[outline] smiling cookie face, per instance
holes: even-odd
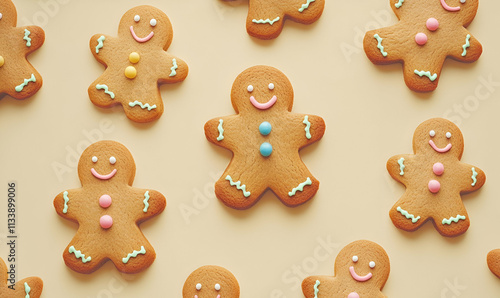
[[[356,241],[344,247],[335,260],[335,272],[338,277],[342,277],[349,276],[348,280],[365,284],[370,285],[379,289],[383,287],[388,278],[390,270],[390,264],[388,256],[384,249],[374,242],[363,240]]]
[[[119,31],[119,36],[129,36],[135,43],[142,44],[153,44],[166,50],[168,49],[172,39],[172,27],[167,15],[160,10],[151,6],[138,6],[127,11],[122,18],[120,22]]]
[[[240,292],[238,283],[233,274],[226,269],[218,266],[203,266],[191,273],[185,282],[183,289],[183,298],[238,298]]]
[[[277,109],[283,111],[288,110],[290,112],[293,104],[293,89],[291,84],[286,76],[282,72],[275,68],[267,66],[255,66],[247,69],[238,76],[233,84],[231,94],[232,104],[235,110],[240,113],[264,111]]]
[[[419,125],[414,133],[413,142],[413,146],[415,153],[420,153],[429,152],[437,154],[450,154],[460,159],[462,155],[464,146],[464,142],[462,133],[456,125],[450,121],[439,118],[435,118],[426,121]]]
[[[132,156],[128,149],[119,143],[112,141],[101,141],[91,145],[83,152],[78,165],[78,173],[82,184],[102,182],[108,181],[112,183],[128,183],[130,186],[135,176],[135,164]]]

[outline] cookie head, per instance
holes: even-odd
[[[17,23],[17,12],[14,4],[9,0],[2,0],[4,1],[0,1],[0,29],[6,28],[15,27]]]
[[[461,19],[461,23],[466,26],[471,23],[474,18],[478,8],[478,0],[435,0],[439,1],[442,8],[446,12],[454,14],[457,18]]]
[[[135,174],[135,164],[132,155],[125,146],[117,142],[111,141],[100,141],[89,146],[81,155],[78,166],[78,172],[82,185],[105,182],[116,183],[126,183],[130,185],[132,184]]]
[[[119,27],[119,36],[126,36],[134,42],[132,43],[153,45],[167,50],[170,45],[172,38],[172,27],[169,19],[165,13],[154,7],[145,5],[133,8],[126,12],[121,19]]]
[[[282,111],[286,110],[291,111],[293,103],[293,89],[291,84],[287,77],[282,72],[275,68],[267,66],[255,66],[245,70],[238,76],[233,84],[231,93],[232,105],[236,112],[241,113],[245,113],[276,110]]]
[[[438,154],[436,155],[449,154],[455,156],[459,159],[461,158],[463,152],[464,142],[462,133],[456,125],[450,121],[440,118],[434,118],[426,121],[419,125],[414,133],[413,142],[413,146],[415,153]]]
[[[342,277],[348,276],[349,279],[355,282],[371,284],[375,287],[382,288],[387,280],[390,272],[390,263],[388,255],[381,246],[373,242],[364,240],[360,240],[349,244],[341,250],[335,261],[335,276]]]
[[[232,273],[226,269],[218,266],[203,266],[191,273],[185,282],[183,289],[183,298],[238,298],[240,290],[238,282]]]

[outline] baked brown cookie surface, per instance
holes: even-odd
[[[197,269],[191,273],[185,282],[182,293],[182,298],[239,298],[240,294],[240,290],[238,282],[232,273],[223,267],[209,265],[211,266],[204,266]]]
[[[0,257],[0,298],[39,298],[41,295],[43,287],[43,282],[40,278],[36,277],[31,277],[23,279],[17,282],[13,287],[7,284],[9,276],[8,275],[9,270],[6,265],[4,261]]]

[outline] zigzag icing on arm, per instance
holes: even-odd
[[[31,40],[33,40],[29,37],[31,33],[28,29],[24,29],[25,34],[24,35],[23,39],[26,40],[26,45],[27,47],[31,47]]]
[[[280,17],[276,17],[275,19],[271,20],[268,18],[266,20],[260,19],[259,20],[255,19],[252,20],[253,23],[261,24],[270,23],[268,24],[272,25],[276,22],[280,20]]]
[[[377,34],[375,34],[374,37],[377,41],[378,43],[377,48],[380,50],[381,54],[385,57],[387,57],[388,53],[384,51],[384,46],[382,46],[382,43],[381,45],[383,39]]]
[[[99,52],[99,50],[103,48],[103,41],[105,41],[105,36],[103,35],[100,37],[99,37],[97,41],[98,41],[98,44],[95,49],[97,55]]]
[[[297,10],[302,13],[303,11],[309,7],[310,3],[315,2],[315,0],[307,0],[307,3],[301,5],[301,6],[302,7]]]
[[[223,119],[219,119],[219,123],[218,127],[219,135],[217,138],[217,141],[220,141],[224,139],[223,132],[224,134],[224,130],[222,124],[223,126]]]
[[[24,285],[26,295],[25,298],[30,298],[30,297],[29,293],[31,292],[31,288],[29,286],[27,282],[25,282]]]
[[[115,98],[115,94],[113,92],[109,91],[109,87],[107,85],[103,84],[97,84],[96,87],[97,90],[104,90],[105,94],[107,94],[112,98],[110,99],[114,99]]]
[[[429,78],[432,82],[436,80],[437,78],[437,73],[435,73],[431,75],[431,72],[429,71],[421,71],[415,70],[414,73],[420,76],[420,77],[425,76]]]
[[[171,69],[171,72],[169,76],[172,77],[176,75],[177,74],[176,71],[178,68],[178,67],[175,57],[173,60],[172,58],[172,62],[173,66],[169,69]]]
[[[21,92],[24,88],[24,87],[28,85],[29,82],[36,82],[36,78],[35,77],[32,73],[30,79],[24,79],[24,82],[21,84],[15,87],[15,91],[17,92]]]
[[[449,225],[453,222],[457,223],[460,220],[465,220],[466,218],[465,216],[457,214],[457,216],[455,217],[451,217],[448,219],[444,218],[442,221],[443,226],[445,224]]]
[[[305,186],[308,185],[312,185],[312,182],[310,178],[308,176],[306,180],[306,181],[301,183],[296,187],[292,189],[292,191],[287,194],[290,196],[290,197],[296,194],[297,191],[301,191],[302,192]]]
[[[227,175],[225,179],[225,180],[229,181],[231,186],[237,186],[235,187],[239,190],[242,190],[243,194],[246,197],[248,197],[252,194],[248,191],[246,191],[246,185],[241,185],[241,181],[233,182],[233,180],[231,176],[229,175]]]
[[[314,286],[314,298],[318,298],[319,289],[318,288],[320,284],[320,281],[318,280],[316,280],[316,282]]]
[[[307,139],[311,139],[312,136],[311,135],[310,130],[311,124],[308,119],[308,118],[307,114],[304,118],[303,124],[307,125],[306,126],[304,130],[305,130],[306,136]]]
[[[74,253],[76,258],[81,258],[83,263],[87,263],[87,262],[91,261],[91,257],[90,256],[86,258],[85,259],[85,254],[82,254],[80,250],[76,250],[74,246],[70,246],[68,251],[69,251],[70,255],[72,253]]]
[[[146,109],[147,108],[149,112],[150,111],[153,109],[156,109],[157,107],[156,105],[150,106],[148,103],[144,104],[141,102],[137,100],[133,101],[135,102],[129,102],[129,106],[132,107],[136,107],[134,106],[139,105],[142,109]]]
[[[477,178],[476,178],[478,174],[475,170],[474,166],[473,168],[472,166],[472,175],[471,177],[473,181],[471,184],[471,186],[475,186],[477,181]]]
[[[146,250],[145,250],[144,246],[141,246],[141,250],[139,251],[134,250],[133,252],[128,254],[127,257],[123,258],[122,261],[125,264],[127,264],[131,257],[135,257],[134,258],[138,256],[138,254],[146,254]]]
[[[146,191],[144,194],[145,199],[143,201],[145,208],[144,206],[143,212],[146,213],[149,207],[149,203],[148,202],[150,197],[149,195],[149,191]]]
[[[400,175],[403,176],[404,174],[404,170],[406,166],[404,165],[404,161],[405,159],[404,158],[400,158],[398,161],[398,163],[400,167]]]
[[[462,52],[461,56],[465,57],[467,53],[467,48],[471,47],[470,46],[470,41],[471,35],[469,34],[468,33],[466,37],[466,41],[465,44],[461,47],[463,48],[463,52]]]
[[[398,213],[399,212],[408,219],[411,219],[412,223],[416,223],[421,217],[419,216],[415,217],[414,215],[409,213],[405,210],[398,206],[397,209]]]
[[[399,0],[398,3],[395,4],[396,9],[397,8],[400,8],[402,5],[404,1],[405,0]]]
[[[66,214],[68,210],[68,206],[67,204],[69,200],[68,193],[68,191],[64,191],[63,195],[64,203],[63,213]]]

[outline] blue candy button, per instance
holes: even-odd
[[[266,121],[265,121],[260,124],[259,129],[260,133],[265,136],[269,135],[271,132],[272,127],[270,123]]]
[[[267,157],[271,155],[273,149],[271,144],[267,142],[265,142],[261,144],[260,148],[260,152],[262,156]]]

